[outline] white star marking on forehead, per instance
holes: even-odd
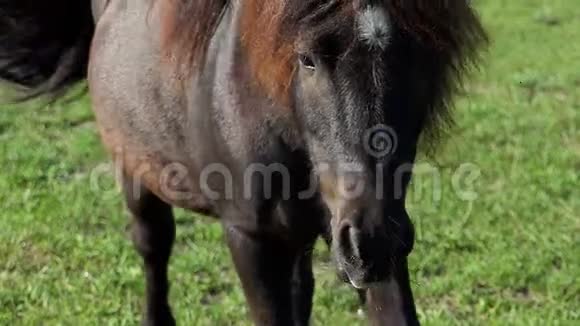
[[[374,6],[368,6],[358,16],[357,21],[358,29],[360,38],[370,46],[385,49],[389,43],[391,31],[391,20],[385,8]]]

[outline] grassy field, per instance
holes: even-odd
[[[458,126],[433,158],[422,158],[422,165],[437,166],[442,181],[435,194],[429,174],[419,174],[409,205],[418,230],[417,246],[411,257],[412,281],[421,318],[426,325],[580,325],[580,0],[484,0],[475,2],[494,41],[482,70],[474,76],[457,107]],[[144,281],[139,262],[126,233],[127,218],[112,179],[104,170],[107,160],[98,140],[87,98],[41,108],[36,105],[0,107],[0,325],[137,325]],[[244,301],[218,226],[205,218],[192,218],[190,214],[178,211],[178,237],[170,274],[174,285],[171,297],[180,325],[244,325],[248,323]],[[356,325],[365,323],[356,313],[358,308],[355,293],[335,279],[325,248],[317,250],[317,291],[313,318],[315,325]],[[457,191],[456,174],[467,166],[477,178],[460,180],[462,192]]]

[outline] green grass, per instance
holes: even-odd
[[[580,2],[571,0],[475,1],[494,40],[483,68],[468,85],[468,93],[457,102],[458,126],[433,159],[422,159],[422,163],[437,166],[441,172],[441,199],[433,200],[428,174],[419,174],[409,205],[418,230],[417,246],[411,257],[412,281],[421,318],[426,325],[580,325]],[[1,107],[0,116],[0,325],[135,325],[139,319],[143,285],[142,269],[126,233],[127,217],[111,177],[100,169],[107,161],[97,136],[87,98],[70,103],[40,108],[36,105]],[[178,238],[171,267],[173,286],[171,299],[181,325],[247,325],[247,310],[217,223],[178,211]],[[313,317],[315,325],[353,325],[365,323],[357,314],[357,298],[351,290],[336,280],[325,249],[317,250],[317,290]],[[462,189],[472,189],[472,197],[453,190],[458,168],[466,162],[480,171],[478,179],[459,178]],[[100,193],[92,190],[91,183],[104,188]]]

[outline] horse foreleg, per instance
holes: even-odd
[[[406,260],[397,269],[391,279],[365,290],[366,294],[365,299],[367,307],[367,312],[370,324],[376,326],[410,326],[419,325],[409,281],[409,275]]]
[[[134,245],[144,261],[144,271],[146,278],[146,307],[143,324],[148,326],[159,325],[176,325],[168,302],[169,283],[167,274],[170,255],[175,236],[175,225],[171,207],[149,191],[129,180],[124,180],[124,188],[127,205],[133,217],[131,228]],[[138,189],[140,193],[136,193],[134,189]]]
[[[291,291],[292,287],[292,278],[295,255],[280,241],[265,235],[247,232],[238,228],[225,225],[225,231],[226,237],[235,267],[242,284],[252,317],[256,325],[263,326],[294,326]]]
[[[308,246],[305,252],[296,259],[292,279],[292,293],[293,311],[295,326],[305,326],[309,325],[312,308],[312,303],[314,292],[314,278],[312,268],[312,246]]]

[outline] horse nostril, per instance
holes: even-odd
[[[339,231],[339,241],[340,247],[344,255],[351,258],[355,258],[360,259],[361,257],[360,249],[361,237],[361,231],[346,221]]]
[[[339,231],[339,237],[338,242],[340,247],[342,251],[346,254],[350,253],[352,250],[350,239],[350,225],[345,223],[346,224],[342,226]]]

